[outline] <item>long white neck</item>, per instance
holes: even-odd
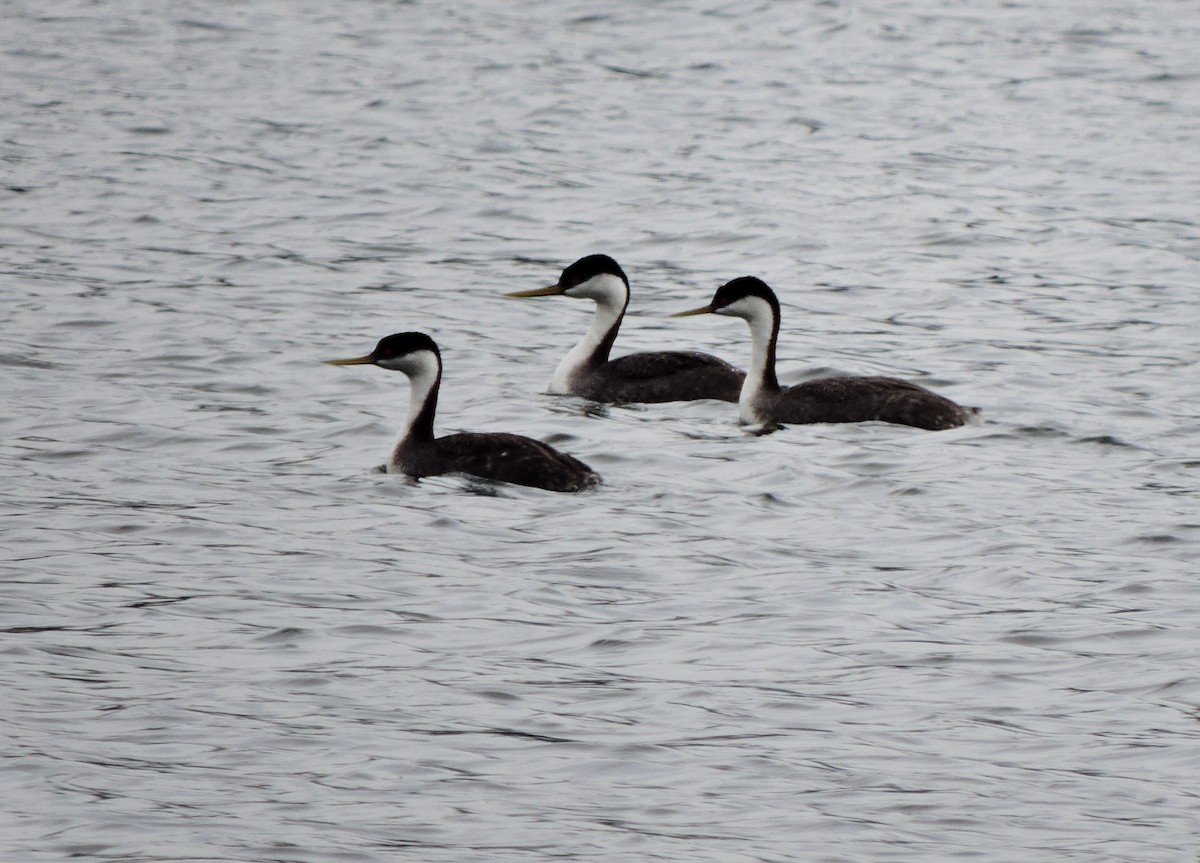
[[[409,414],[400,434],[400,440],[432,440],[438,393],[441,375],[441,364],[437,354],[423,349],[392,360],[379,362],[382,367],[403,372],[410,380],[410,401]]]
[[[572,391],[571,382],[578,373],[589,366],[606,362],[629,299],[628,289],[623,280],[613,274],[601,274],[567,291],[567,296],[587,298],[595,301],[595,311],[589,328],[585,335],[562,359],[555,370],[550,387],[550,393],[567,394]]]
[[[751,361],[739,397],[739,416],[743,423],[756,423],[764,420],[755,407],[762,395],[777,391],[779,387],[775,372],[775,351],[778,332],[778,322],[771,305],[761,298],[751,296],[740,300],[725,308],[721,313],[743,318],[747,322],[751,337]]]
[[[410,405],[408,418],[404,429],[405,433],[411,431],[428,401],[431,392],[438,382],[440,370],[434,365],[430,367],[424,367],[416,374],[410,376]]]

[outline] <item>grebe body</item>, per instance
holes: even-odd
[[[600,484],[600,477],[582,462],[539,441],[517,434],[467,432],[438,437],[434,436],[434,421],[442,374],[441,355],[436,343],[425,333],[407,332],[384,337],[371,353],[362,357],[325,361],[331,365],[375,365],[385,369],[403,372],[410,380],[410,408],[408,420],[385,466],[389,473],[401,473],[413,478],[457,473],[560,492],[576,492]]]
[[[747,424],[793,423],[798,424],[880,421],[906,425],[929,430],[942,430],[964,425],[978,410],[966,408],[917,384],[893,377],[871,376],[846,376],[813,380],[786,387],[780,387],[775,373],[776,349],[780,325],[780,307],[774,292],[764,282],[754,277],[742,277],[731,281],[718,289],[709,305],[675,314],[679,317],[709,313],[737,317],[747,320],[751,335],[751,364],[738,398],[740,420]]]
[[[557,283],[549,287],[508,293],[509,297],[533,297],[558,295],[591,300],[595,303],[595,312],[587,333],[558,364],[551,381],[550,393],[575,395],[601,402],[648,403],[708,399],[737,402],[745,374],[717,357],[694,351],[663,351],[641,352],[609,359],[630,299],[629,280],[616,261],[607,255],[588,255],[564,269]]]

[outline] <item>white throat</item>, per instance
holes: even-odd
[[[550,393],[567,394],[572,392],[571,382],[588,364],[598,347],[621,317],[628,303],[629,295],[625,282],[617,275],[604,273],[596,276],[568,290],[565,296],[592,299],[596,305],[591,323],[583,338],[570,350],[557,366],[550,385]]]
[[[440,363],[437,356],[429,350],[420,350],[396,359],[379,362],[380,367],[403,372],[410,380],[410,403],[409,414],[402,435],[407,435],[433,388],[437,385],[440,372]]]
[[[770,345],[775,323],[773,309],[767,301],[759,297],[748,296],[721,309],[718,313],[742,318],[747,322],[751,336],[751,361],[739,397],[739,415],[742,423],[753,424],[762,422],[766,419],[755,407],[763,393],[767,374],[774,370],[767,368],[770,361]]]

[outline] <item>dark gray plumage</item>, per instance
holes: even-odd
[[[879,421],[907,425],[928,430],[942,430],[962,426],[973,413],[972,409],[963,408],[952,401],[916,384],[892,377],[864,376],[819,379],[760,393],[754,408],[776,422],[801,424]]]

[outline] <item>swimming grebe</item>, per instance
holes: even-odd
[[[405,332],[384,337],[370,354],[355,358],[324,361],[331,365],[355,365],[370,364],[404,373],[410,380],[410,415],[385,467],[389,473],[402,473],[414,478],[456,473],[561,492],[577,492],[600,483],[600,477],[582,462],[534,439],[509,433],[457,433],[438,438],[434,436],[434,421],[442,371],[440,352],[434,341],[425,333]]]
[[[596,306],[590,328],[584,337],[560,362],[553,375],[550,393],[571,394],[601,402],[652,403],[712,398],[732,402],[738,401],[744,373],[714,356],[694,351],[659,351],[635,353],[610,360],[609,356],[630,299],[629,280],[614,258],[598,254],[584,257],[564,269],[557,283],[550,287],[507,293],[508,297],[532,297],[558,295],[593,300]]]
[[[720,287],[708,305],[672,315],[680,317],[709,313],[743,318],[749,325],[752,341],[752,359],[738,402],[741,422],[749,424],[793,423],[803,424],[880,421],[907,425],[930,430],[942,430],[962,426],[978,410],[963,407],[919,385],[891,377],[867,376],[834,377],[809,381],[787,387],[780,387],[775,374],[776,347],[780,326],[780,306],[774,293],[763,281],[754,277],[740,277]]]

